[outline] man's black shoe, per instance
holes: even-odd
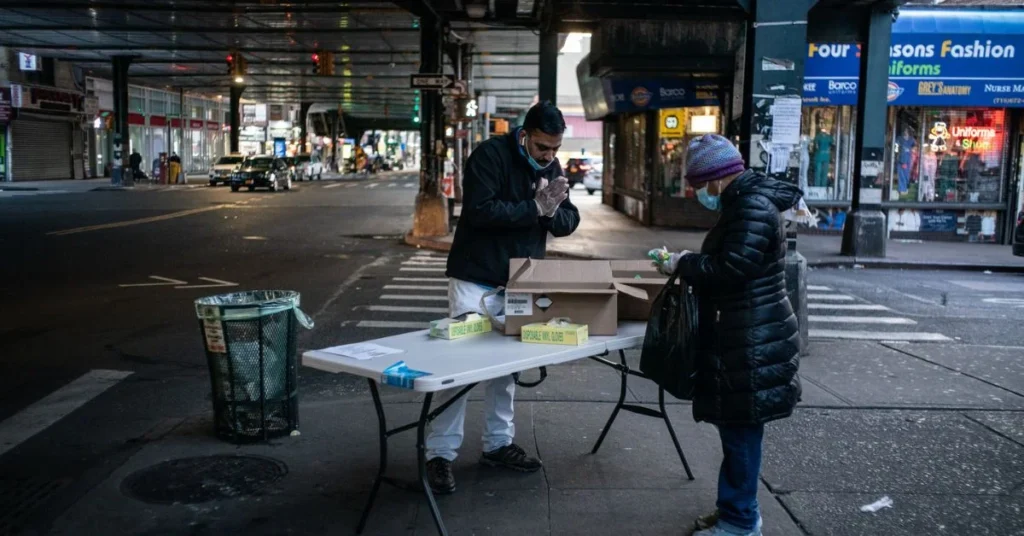
[[[426,466],[429,484],[435,494],[452,494],[456,489],[456,485],[451,466],[451,462],[441,457],[435,457],[427,462]]]
[[[520,447],[514,444],[510,444],[490,452],[485,452],[482,457],[481,462],[485,465],[496,467],[502,467],[522,472],[535,472],[542,468],[542,464],[540,460],[527,456],[526,452]]]

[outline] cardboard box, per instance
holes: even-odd
[[[465,315],[463,320],[452,318],[443,319],[431,322],[430,327],[430,337],[449,340],[454,340],[473,335],[485,333],[492,331],[492,326],[489,319],[478,314],[473,313]]]
[[[620,320],[628,320],[645,321],[649,319],[653,303],[669,279],[660,273],[650,260],[618,260],[609,262],[615,282],[643,290],[648,294],[644,300],[628,295],[620,296],[618,304],[618,316]]]
[[[579,346],[585,344],[589,339],[588,326],[584,325],[571,323],[565,319],[556,319],[546,323],[529,324],[521,328],[521,341],[525,343]]]
[[[589,335],[613,335],[617,334],[618,314],[618,297],[620,293],[644,301],[647,297],[646,291],[614,281],[609,261],[548,260],[512,259],[510,263],[510,280],[506,287],[505,314],[505,335],[520,335],[522,327],[529,324],[544,323],[557,318],[568,318],[574,323],[589,326]]]

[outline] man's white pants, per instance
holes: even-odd
[[[512,375],[488,381],[485,385],[484,409],[485,415],[485,425],[482,439],[484,452],[489,452],[511,444],[515,433],[513,404],[515,385]],[[426,439],[427,460],[439,457],[452,461],[457,457],[457,452],[463,441],[467,395],[458,400],[432,421],[429,433]],[[469,313],[484,313],[480,308],[481,297],[489,291],[476,284],[450,278],[449,287],[449,315],[453,317]],[[490,296],[485,305],[492,316],[497,317],[503,314],[504,302],[501,296]],[[461,390],[454,389],[442,392],[435,400],[434,406],[440,406]]]

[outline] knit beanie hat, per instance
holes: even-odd
[[[741,155],[734,145],[725,137],[714,134],[706,134],[690,142],[686,159],[686,171],[685,178],[692,187],[697,188],[706,183],[745,171],[745,164]]]

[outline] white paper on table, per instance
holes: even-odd
[[[377,357],[403,353],[405,350],[396,349],[383,346],[373,343],[357,343],[352,344],[327,348],[321,351],[358,360],[368,360]]]
[[[770,173],[782,173],[788,171],[790,157],[793,147],[789,145],[774,143],[770,153]]]

